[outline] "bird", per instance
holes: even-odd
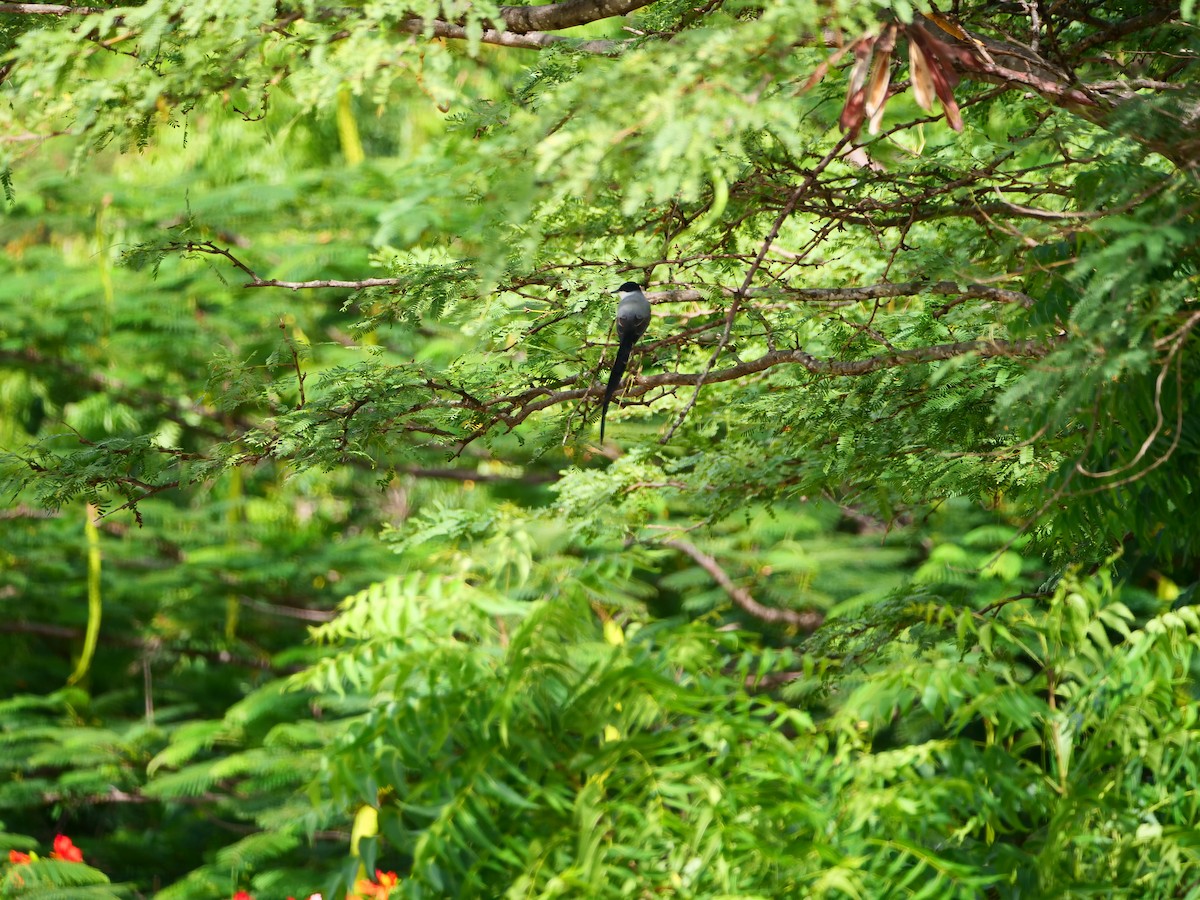
[[[615,292],[619,297],[616,319],[616,328],[618,347],[602,402],[600,440],[603,441],[607,408],[621,381],[634,345],[646,330],[651,318],[651,305],[639,285],[633,282],[625,282]]]

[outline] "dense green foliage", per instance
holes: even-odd
[[[0,851],[37,849],[40,860],[0,867],[0,894],[26,898],[342,896],[364,871],[395,870],[403,897],[919,897],[1200,896],[1200,725],[1197,721],[1200,421],[1196,419],[1198,206],[1194,3],[955,4],[948,18],[924,4],[595,1],[545,5],[158,1],[61,11],[0,2],[0,242],[0,653]],[[629,279],[646,285],[655,313],[598,445],[599,396],[612,355],[613,288]],[[73,836],[86,864],[46,858],[56,832]]]

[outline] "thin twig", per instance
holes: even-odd
[[[1181,360],[1176,367],[1176,379],[1177,411],[1173,439],[1164,453],[1143,469],[1118,481],[1104,484],[1097,487],[1077,492],[1071,496],[1085,496],[1122,487],[1140,480],[1169,460],[1178,448],[1182,437],[1185,405],[1183,395],[1183,365]],[[1166,370],[1166,365],[1160,375],[1160,379]],[[1119,471],[1124,471],[1128,467],[1122,467]]]
[[[676,386],[695,386],[702,381],[708,384],[734,380],[758,373],[779,365],[798,364],[814,375],[857,377],[890,368],[947,360],[974,353],[981,359],[1019,357],[1042,358],[1067,338],[1064,334],[1045,340],[977,340],[899,350],[854,360],[821,359],[800,350],[779,350],[708,374],[671,372],[637,378],[629,383],[625,395],[630,398],[640,397],[655,389]],[[470,443],[487,432],[498,421],[513,429],[534,413],[564,403],[574,402],[590,395],[599,395],[605,387],[597,382],[586,387],[555,391],[547,387],[532,388],[519,394],[498,397],[483,403],[490,418],[463,440]],[[454,408],[464,407],[460,401],[448,401],[436,405]]]
[[[1016,304],[1028,308],[1034,304],[1033,298],[1021,292],[974,283],[963,286],[951,281],[928,282],[924,280],[838,288],[793,288],[785,286],[751,289],[744,292],[743,297],[750,298],[769,297],[809,303],[834,303],[867,302],[880,299],[919,295],[923,293]],[[698,289],[680,289],[667,291],[646,292],[647,297],[658,307],[669,303],[698,302],[707,298],[707,293]],[[735,294],[735,288],[719,287],[726,294]]]
[[[1133,468],[1141,461],[1161,432],[1165,421],[1165,416],[1161,402],[1163,385],[1173,360],[1191,330],[1200,319],[1200,312],[1191,316],[1186,324],[1178,330],[1172,346],[1155,381],[1154,406],[1156,413],[1156,422],[1154,427],[1145,439],[1135,456],[1128,462],[1116,468],[1100,472],[1091,472],[1084,468],[1081,461],[1076,463],[1076,470],[1086,477],[1097,479],[1106,478],[1121,474]],[[1139,475],[1158,467],[1170,457],[1178,443],[1182,432],[1183,398],[1181,390],[1178,394],[1176,424],[1174,439],[1167,453]],[[1177,382],[1181,383],[1181,370],[1177,374]],[[1105,485],[1106,489],[1117,485]],[[1121,484],[1130,482],[1122,480]]]
[[[283,335],[283,339],[287,344],[291,353],[292,358],[297,377],[299,396],[299,407],[302,408],[306,405],[305,384],[306,374],[302,371],[298,354],[293,340],[288,336],[286,322],[281,318],[279,326]]]
[[[975,613],[976,616],[981,617],[997,611],[1010,603],[1047,596],[1046,594],[1035,592],[1025,592],[996,601],[982,608]]]
[[[728,344],[735,318],[741,302],[768,253],[783,224],[792,213],[803,195],[850,141],[850,134],[845,134],[808,174],[802,183],[792,191],[787,202],[776,218],[746,274],[740,287],[734,294],[721,338],[701,373],[692,396],[669,430],[660,440],[660,444],[666,444],[681,425],[690,411],[695,406],[705,379]]]
[[[729,596],[739,608],[756,618],[774,624],[785,624],[806,632],[814,631],[824,622],[824,614],[816,611],[802,612],[765,606],[755,600],[747,590],[736,585],[715,559],[689,542],[678,539],[669,539],[660,542],[662,546],[677,550],[688,556],[710,575]]]
[[[215,663],[275,672],[293,674],[304,670],[304,666],[292,665],[275,667],[267,657],[255,658],[234,654],[226,650],[210,648],[196,648],[170,644],[157,637],[141,638],[102,635],[99,642],[103,645],[141,649],[156,654],[173,655],[181,657],[200,657]],[[0,621],[0,633],[25,634],[55,639],[75,641],[81,639],[84,633],[82,629],[46,623],[15,621]]]

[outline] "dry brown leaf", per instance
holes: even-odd
[[[950,62],[953,57],[953,48],[934,38],[918,26],[913,26],[908,29],[909,40],[919,45],[926,62],[925,70],[929,76],[934,92],[942,104],[948,124],[956,131],[963,131],[963,121],[957,104],[954,98],[952,88],[957,82],[958,78],[952,67]]]
[[[948,18],[934,11],[925,12],[923,17],[932,22],[947,33],[961,40],[969,41],[970,37],[959,25]]]
[[[884,76],[881,95],[877,102],[872,103],[872,97],[868,95],[865,109],[869,124],[868,129],[870,134],[879,134],[888,96],[887,90],[890,79],[890,59],[884,69]]]
[[[870,122],[869,129],[872,134],[878,133],[884,109],[888,98],[891,75],[891,56],[895,43],[898,26],[893,24],[886,27],[876,42],[874,50],[875,56],[871,77],[867,88],[865,102],[865,113]]]
[[[796,93],[803,93],[809,90],[822,80],[832,66],[836,64],[852,47],[847,46],[839,49],[827,59],[818,65],[811,76],[807,79],[805,83]]]
[[[934,96],[933,85],[929,70],[929,64],[922,50],[915,42],[910,40],[908,48],[909,56],[910,80],[913,91],[914,98],[920,107],[927,111],[931,110]]]
[[[869,121],[869,130],[872,135],[878,133],[883,114],[888,96],[891,74],[891,52],[876,52],[871,79],[866,91],[864,103],[865,114]]]
[[[939,63],[934,62],[929,65],[928,69],[936,95],[941,102],[949,125],[956,131],[963,131],[963,123],[959,109],[953,95],[952,90]]]
[[[957,85],[959,77],[954,67],[954,62],[963,55],[972,52],[964,48],[958,48],[938,39],[923,27],[915,24],[907,27],[906,32],[910,40],[918,43],[925,57],[930,63],[938,66],[941,70],[947,83],[952,87]]]
[[[943,31],[964,42],[972,44],[977,52],[989,63],[995,64],[985,45],[977,38],[967,32],[955,22],[935,11],[924,13],[924,18],[936,25]]]
[[[852,138],[859,132],[865,117],[865,91],[861,89],[848,96],[839,118],[839,126],[850,134]]]
[[[854,50],[856,61],[849,80],[848,95],[852,95],[863,89],[866,83],[873,54],[873,50],[876,39],[874,36],[867,36],[854,43]]]

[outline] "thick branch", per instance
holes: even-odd
[[[553,44],[565,43],[572,44],[580,51],[592,53],[608,53],[622,46],[624,42],[608,40],[577,41],[568,37],[546,33],[570,28],[609,18],[623,16],[648,5],[654,0],[564,0],[564,2],[530,6],[507,6],[499,8],[503,28],[486,28],[478,38],[484,43],[515,48],[541,50]],[[415,34],[429,34],[434,37],[464,40],[470,38],[466,27],[459,23],[440,20],[424,20],[414,18],[401,22],[400,29]]]
[[[486,28],[478,38],[484,43],[515,48],[540,50],[557,43],[575,44],[576,49],[590,53],[609,53],[623,45],[623,41],[601,40],[580,41],[568,37],[544,33],[575,27],[608,18],[623,16],[648,5],[654,0],[567,0],[563,2],[531,6],[510,6],[499,9],[502,28]],[[0,13],[28,15],[48,15],[60,17],[71,15],[87,16],[107,12],[104,8],[30,3],[0,3]],[[402,21],[397,27],[402,31],[449,39],[466,40],[470,37],[465,26],[456,22],[413,18]]]
[[[1029,47],[973,33],[967,41],[951,35],[927,19],[919,18],[916,23],[951,51],[954,67],[961,76],[982,82],[1031,89],[1050,101],[1102,127],[1113,130],[1164,156],[1186,171],[1200,165],[1200,141],[1195,138],[1194,117],[1195,100],[1173,110],[1151,106],[1154,116],[1145,129],[1130,129],[1113,115],[1134,102],[1154,104],[1156,97],[1141,98],[1136,92],[1141,86],[1135,78],[1089,84],[1076,81],[1074,75],[1051,62]],[[1160,28],[1178,13],[1178,5],[1165,3],[1160,9],[1116,24],[1068,49],[1076,55],[1112,40],[1155,28]],[[1182,90],[1189,85],[1182,82],[1178,84],[1159,84],[1159,89],[1172,87]]]
[[[555,44],[568,44],[583,52],[601,54],[612,52],[626,42],[603,40],[580,41],[566,36],[548,34],[540,31],[523,32],[510,30],[484,29],[478,39],[483,43],[520,49],[540,50]],[[438,20],[407,19],[397,26],[403,31],[415,34],[429,34],[433,37],[461,40],[467,40],[469,36],[466,28],[459,24]]]
[[[662,541],[662,545],[682,552],[691,558],[713,578],[739,608],[757,619],[774,624],[785,624],[807,632],[815,631],[824,621],[824,614],[815,611],[802,612],[765,606],[755,600],[747,590],[736,585],[715,559],[687,541],[671,539]]]
[[[887,353],[855,360],[819,359],[802,350],[781,350],[767,353],[756,359],[710,373],[705,380],[709,382],[733,380],[782,364],[798,364],[813,374],[840,376],[861,376],[885,369],[908,365],[946,360],[969,354],[975,354],[982,358],[1013,357],[1043,357],[1053,348],[1053,343],[1036,340],[975,340],[893,351]],[[639,380],[639,384],[647,390],[658,386],[696,384],[700,374],[664,373]]]
[[[275,280],[255,280],[245,283],[242,287],[251,288],[278,287],[292,290],[328,288],[338,288],[354,290],[359,290],[370,287],[398,286],[402,279],[394,278],[369,278],[354,281],[338,280],[334,279],[299,282]]]
[[[74,15],[89,15],[102,13],[109,10],[93,7],[76,7],[52,4],[24,3],[0,3],[0,14],[41,14],[57,16]]]
[[[557,473],[548,471],[531,471],[516,475],[511,475],[496,473],[483,473],[467,468],[427,468],[412,466],[398,470],[415,478],[438,479],[463,482],[484,483],[518,483],[530,485],[549,484],[558,481],[561,476]]]
[[[924,293],[962,297],[964,299],[983,299],[1028,307],[1033,304],[1033,299],[1024,293],[972,283],[961,288],[956,282],[944,281],[933,283],[921,281],[910,282],[886,283],[848,288],[811,288],[781,289],[777,288],[749,289],[744,294],[748,297],[779,297],[814,303],[828,302],[835,303],[862,302],[880,299],[918,295]],[[707,298],[701,290],[689,290],[647,292],[647,296],[657,305],[672,302],[697,302]],[[721,292],[732,296],[734,289],[721,287]]]
[[[649,5],[654,0],[564,0],[564,2],[542,5],[500,7],[506,30],[522,33],[565,29],[608,18],[623,16]]]
[[[505,31],[526,34],[533,32],[561,30],[609,18],[623,16],[649,5],[654,0],[564,0],[564,2],[530,6],[507,6],[499,8]],[[24,15],[39,14],[56,16],[101,14],[110,11],[105,8],[34,3],[5,3],[0,3],[0,13]]]
[[[1077,57],[1097,46],[1138,32],[1156,27],[1170,20],[1179,11],[1174,4],[1167,4],[1161,8],[1142,15],[1118,22],[1106,29],[1095,33],[1081,40],[1070,48],[1071,54]]]
[[[901,350],[855,360],[821,359],[801,350],[781,350],[769,352],[758,358],[705,374],[670,372],[633,379],[621,395],[622,399],[640,397],[657,388],[715,383],[739,379],[779,365],[796,364],[817,375],[842,376],[860,376],[890,368],[946,360],[974,353],[981,359],[1013,357],[1042,358],[1067,338],[1064,334],[1048,340],[976,340]],[[470,439],[480,436],[497,420],[512,429],[534,413],[565,402],[577,401],[602,392],[605,386],[598,382],[588,387],[559,391],[537,388],[515,395],[500,397],[475,407],[459,400],[451,403],[479,411],[488,416],[488,423],[472,435]]]

